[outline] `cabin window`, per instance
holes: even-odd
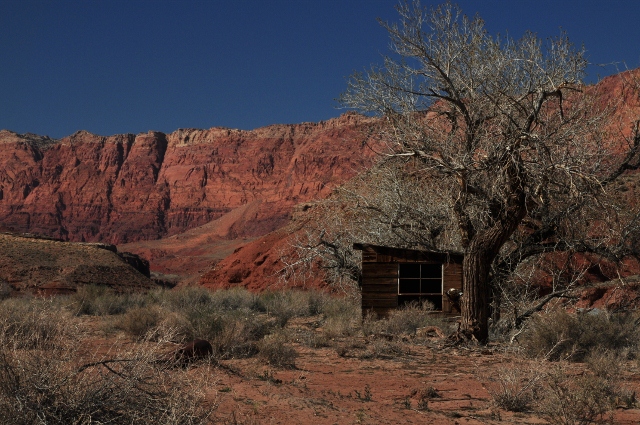
[[[401,305],[414,301],[422,302],[421,301],[427,300],[434,304],[435,309],[442,310],[442,264],[416,263],[398,263],[398,301],[400,306]]]

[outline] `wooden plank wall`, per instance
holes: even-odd
[[[378,252],[369,245],[362,248],[362,312],[373,311],[380,315],[386,315],[398,306],[398,263],[425,262],[438,262],[443,260],[442,254],[432,254],[409,250],[388,249],[383,253]],[[444,313],[452,313],[452,307],[445,292],[451,288],[462,288],[462,265],[458,263],[444,263],[443,272],[443,287],[442,304]]]
[[[362,267],[363,276],[362,281],[362,308],[363,312],[372,310],[378,314],[385,315],[389,309],[397,308],[398,302],[397,296],[398,280],[398,267],[397,263],[389,263],[363,262]]]

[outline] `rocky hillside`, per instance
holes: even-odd
[[[227,237],[231,239],[263,235],[287,223],[292,207],[297,203],[325,196],[335,187],[368,166],[374,154],[362,145],[362,129],[368,119],[349,113],[327,122],[272,126],[250,131],[213,128],[208,130],[180,129],[170,134],[155,132],[136,135],[128,134],[105,137],[81,131],[59,140],[31,134],[17,134],[6,130],[0,131],[0,230],[36,233],[73,241],[98,241],[117,244],[154,239],[179,234],[212,221],[244,205],[258,201],[259,207],[238,226],[230,227]]]
[[[118,291],[130,291],[151,288],[155,286],[148,276],[148,264],[136,257],[126,253],[119,253],[113,245],[90,243],[73,243],[22,235],[0,234],[0,291],[3,295],[19,293],[31,293],[48,294],[67,293],[75,291],[78,286],[87,285],[106,285]],[[147,276],[140,272],[145,272],[145,265]]]

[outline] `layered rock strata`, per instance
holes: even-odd
[[[367,166],[374,154],[362,144],[362,130],[367,118],[350,113],[326,122],[271,126],[251,131],[214,128],[208,130],[180,129],[170,134],[155,132],[136,135],[128,134],[105,137],[81,131],[59,140],[28,134],[21,135],[4,130],[0,133],[0,230],[37,233],[72,241],[99,241],[115,244],[154,239],[178,234],[216,219],[245,204],[260,201],[260,207],[252,217],[227,235],[230,239],[263,235],[283,225],[288,221],[293,204],[328,195],[331,189]]]

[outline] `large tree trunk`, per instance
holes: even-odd
[[[513,193],[509,207],[491,227],[475,234],[466,249],[463,264],[463,294],[461,306],[462,314],[461,332],[468,338],[474,338],[480,342],[486,342],[488,337],[489,300],[490,290],[489,274],[492,263],[503,245],[513,233],[526,214],[525,197],[524,193]]]
[[[467,338],[474,338],[481,342],[485,342],[488,337],[488,306],[489,284],[489,272],[491,261],[490,256],[487,252],[481,251],[472,251],[465,254],[463,262],[463,298],[461,304],[462,321],[461,330]]]

